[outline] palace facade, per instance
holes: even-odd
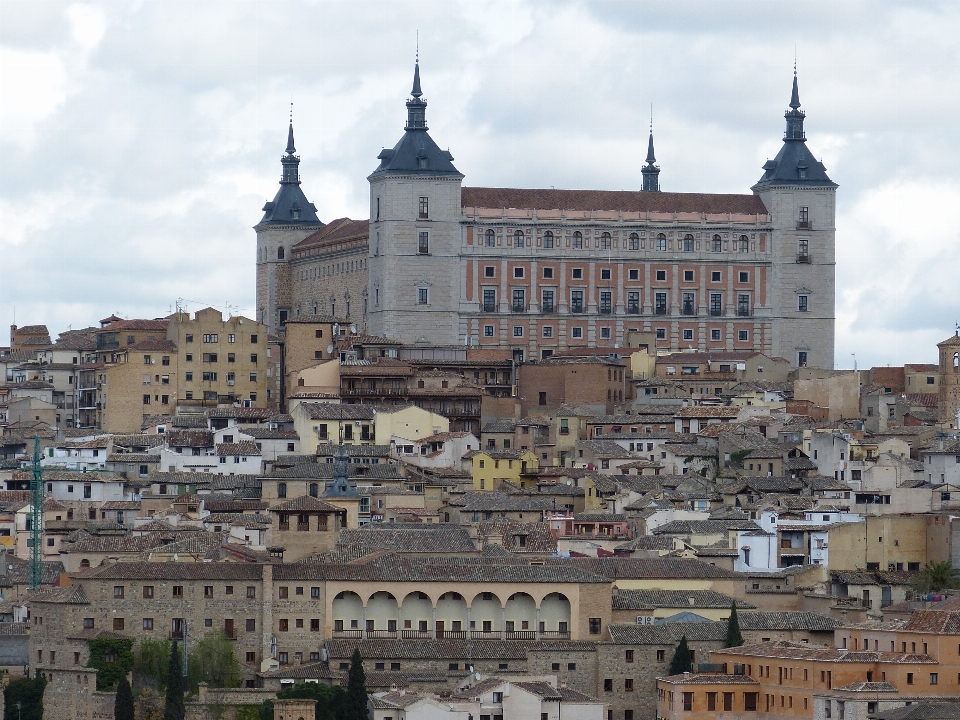
[[[519,363],[582,347],[647,347],[664,351],[752,350],[788,359],[794,366],[832,368],[834,352],[835,247],[835,185],[807,146],[795,74],[782,148],[747,194],[662,193],[651,131],[640,191],[568,190],[466,187],[449,151],[441,150],[429,133],[417,66],[403,135],[394,147],[378,154],[380,164],[370,175],[370,220],[337,219],[324,224],[302,191],[291,123],[280,188],[257,227],[257,317],[276,334],[288,319],[320,315],[335,316],[364,332],[412,343],[509,349]]]

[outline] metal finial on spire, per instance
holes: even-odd
[[[795,61],[794,74],[790,107],[795,110],[800,108],[796,63],[796,59]]]
[[[420,83],[419,66],[417,59],[415,66],[415,71],[412,90],[411,93],[412,96],[419,99],[422,95]]]

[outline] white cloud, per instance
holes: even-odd
[[[0,31],[0,326],[13,322],[46,322],[55,330],[86,325],[113,312],[151,317],[167,312],[176,298],[249,307],[254,304],[254,232],[263,202],[275,194],[291,96],[305,191],[325,219],[367,216],[369,175],[381,146],[392,146],[401,135],[418,29],[431,135],[453,153],[468,185],[622,188],[638,187],[651,101],[664,188],[695,192],[748,192],[765,160],[778,152],[796,44],[809,145],[838,183],[838,357],[843,364],[856,351],[861,364],[929,360],[935,342],[950,333],[960,305],[951,276],[958,264],[957,222],[960,146],[954,141],[960,102],[960,5],[955,3],[845,2],[771,3],[759,0],[666,2],[299,2],[202,0],[192,3],[5,2]]]

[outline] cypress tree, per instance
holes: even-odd
[[[344,710],[343,720],[367,720],[369,716],[368,705],[368,697],[365,682],[365,675],[362,655],[357,647],[352,656],[348,679],[347,694]]]
[[[164,720],[184,720],[185,716],[184,695],[182,679],[182,671],[178,646],[175,640],[171,647],[171,652],[168,666],[166,694],[164,712]]]
[[[691,655],[685,634],[683,635],[676,649],[670,665],[669,674],[672,676],[692,671],[692,662]]]
[[[135,716],[135,709],[132,689],[127,679],[126,675],[122,675],[119,680],[116,693],[114,715],[115,720],[134,720]]]
[[[740,629],[738,617],[735,602],[734,600],[731,605],[731,610],[727,626],[727,631],[725,647],[729,648],[742,646],[744,642]]]

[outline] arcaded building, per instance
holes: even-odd
[[[794,366],[833,367],[834,346],[835,250],[835,185],[807,146],[795,75],[782,148],[747,195],[661,192],[652,133],[638,191],[561,190],[463,187],[464,176],[429,134],[417,67],[403,135],[395,146],[379,153],[380,164],[370,175],[370,221],[339,219],[325,226],[301,190],[291,126],[280,189],[258,225],[258,318],[276,332],[288,318],[320,314],[342,317],[363,331],[404,341],[510,350],[517,361],[543,358],[570,348],[625,346],[631,333],[650,333],[659,350],[754,351],[785,358]]]

